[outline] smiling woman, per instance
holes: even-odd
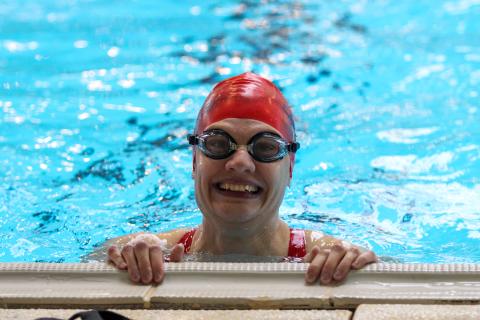
[[[170,261],[182,261],[184,253],[239,254],[301,258],[310,263],[305,279],[309,284],[319,280],[325,284],[344,280],[351,268],[357,269],[377,260],[375,254],[329,236],[308,230],[291,229],[279,216],[279,209],[291,180],[294,166],[294,155],[299,146],[295,139],[295,127],[290,107],[278,88],[268,80],[252,73],[245,73],[218,83],[206,100],[199,113],[194,134],[188,137],[189,143],[193,145],[193,178],[195,182],[195,197],[203,216],[201,225],[191,230],[179,229],[160,234],[137,234],[110,240],[108,252],[110,261],[120,269],[127,269],[132,281],[145,283],[162,282],[164,275],[164,250],[171,250]]]

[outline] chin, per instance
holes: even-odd
[[[231,207],[227,208],[225,208],[225,207],[215,211],[219,214],[217,214],[222,220],[226,222],[241,223],[245,223],[249,221],[254,219],[256,216],[255,212],[249,212],[246,210],[238,210],[241,209],[237,207],[233,211]]]

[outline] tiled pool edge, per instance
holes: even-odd
[[[74,307],[146,308],[157,309],[169,308],[188,309],[352,309],[361,304],[397,303],[424,304],[480,304],[480,264],[373,264],[359,271],[352,272],[346,282],[337,286],[305,286],[303,280],[307,264],[297,263],[198,263],[189,262],[166,264],[167,276],[162,286],[144,286],[131,284],[125,272],[120,272],[105,264],[0,263],[0,306],[4,308],[35,307],[69,308]]]

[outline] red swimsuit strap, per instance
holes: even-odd
[[[185,233],[182,237],[178,242],[178,244],[183,244],[184,246],[184,253],[188,253],[191,247],[193,238],[195,233],[197,229],[195,228]]]
[[[306,254],[306,250],[305,231],[301,229],[290,229],[290,239],[288,251],[288,257],[303,258]]]
[[[298,229],[290,229],[290,240],[288,250],[288,257],[295,257],[300,258],[305,256],[306,254],[305,234],[304,230]],[[184,245],[184,252],[188,253],[191,247],[194,235],[197,229],[195,228],[187,232],[186,232],[178,242]]]

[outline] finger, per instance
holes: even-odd
[[[147,284],[152,282],[152,267],[150,261],[149,245],[145,241],[140,241],[135,244],[134,248],[136,260],[137,260],[138,264],[139,271],[142,283]]]
[[[159,246],[152,246],[149,251],[150,255],[150,262],[151,264],[153,281],[158,284],[162,282],[164,277],[164,260],[162,248]]]
[[[308,263],[312,261],[315,256],[319,254],[321,250],[320,249],[318,246],[314,246],[310,252],[305,255],[303,259],[305,263]]]
[[[316,282],[318,278],[326,260],[327,260],[328,254],[328,253],[324,251],[319,251],[315,256],[311,262],[307,270],[305,277],[305,281],[310,284]]]
[[[121,255],[120,252],[119,248],[116,246],[110,246],[108,249],[108,260],[113,263],[114,266],[121,270],[125,270],[127,267],[127,265],[125,261]]]
[[[137,264],[137,260],[136,260],[133,247],[130,245],[125,245],[122,250],[121,252],[122,256],[126,262],[127,264],[127,268],[131,281],[138,283],[140,279],[140,277]]]
[[[331,282],[333,278],[333,274],[337,267],[339,263],[346,253],[346,249],[343,246],[339,245],[334,245],[331,249],[330,253],[322,269],[320,282],[321,281],[323,284],[327,284]]]
[[[353,248],[349,250],[348,250],[345,255],[341,260],[337,267],[335,272],[333,276],[333,279],[339,281],[343,281],[349,272],[351,268],[353,261],[358,257],[360,253],[358,249],[357,248]]]
[[[182,244],[176,244],[171,251],[170,256],[170,261],[173,262],[180,262],[183,260],[184,254],[184,245]]]
[[[352,263],[352,267],[355,269],[359,269],[370,263],[376,262],[377,260],[376,254],[371,251],[367,251],[362,253],[355,259],[356,260]]]

